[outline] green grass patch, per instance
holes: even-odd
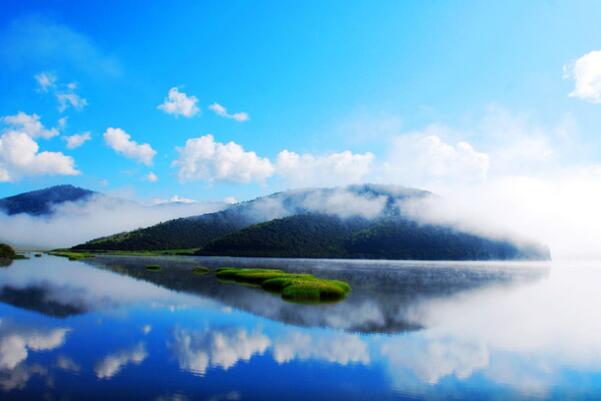
[[[75,261],[93,257],[94,255],[88,252],[78,252],[66,250],[58,250],[54,251],[48,252],[49,254],[54,256],[65,257],[72,261]]]
[[[44,256],[43,255],[39,253],[36,253],[34,256],[37,258]]]
[[[204,275],[210,272],[211,271],[207,268],[203,266],[198,266],[193,269],[192,272],[197,275]]]
[[[11,259],[16,260],[26,260],[30,258],[23,254],[17,254]]]
[[[161,266],[157,265],[147,265],[146,268],[147,270],[157,272],[161,270]]]
[[[232,268],[219,268],[216,275],[220,279],[259,286],[265,290],[281,294],[282,298],[289,301],[314,303],[338,301],[346,297],[351,290],[350,284],[342,281],[318,278],[310,274],[304,274],[288,273],[278,269],[254,269]]]

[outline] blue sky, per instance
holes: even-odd
[[[42,151],[63,153],[50,167],[27,165],[0,153],[1,197],[62,182],[145,200],[177,196],[199,200],[246,199],[290,187],[335,185],[368,181],[435,188],[452,183],[480,184],[496,178],[541,174],[555,177],[577,168],[597,169],[600,161],[598,85],[601,69],[594,58],[577,70],[573,64],[601,47],[601,3],[592,1],[488,2],[311,1],[297,2],[206,1],[202,2],[109,2],[25,1],[0,4],[0,117],[37,114],[47,130],[56,127],[60,132],[50,138],[32,137]],[[173,87],[200,111],[171,115],[159,108]],[[65,137],[89,132],[91,139],[75,149],[67,149]],[[230,114],[248,113],[246,122],[218,115],[208,107],[218,103]],[[56,79],[45,91],[34,78],[40,74]],[[73,103],[60,112],[59,96],[77,95]],[[111,147],[106,137],[107,128],[120,129]],[[57,166],[65,156],[73,158],[71,167]],[[138,147],[147,143],[154,152],[152,158]],[[22,129],[4,121],[3,132]],[[59,129],[57,120],[66,117],[66,125]],[[16,145],[4,139],[5,150]],[[147,180],[151,172],[159,179],[154,182]]]

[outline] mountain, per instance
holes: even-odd
[[[53,208],[61,203],[85,200],[97,194],[96,192],[70,185],[59,185],[44,189],[28,192],[5,198],[0,199],[0,211],[8,215],[13,215],[22,213],[34,216],[52,215]]]
[[[427,196],[429,192],[409,188],[366,184],[338,188],[302,189],[276,193],[238,204],[218,212],[168,221],[150,227],[97,239],[75,246],[74,249],[97,250],[151,250],[201,248],[216,238],[232,233],[249,226],[279,218],[303,214],[317,210],[324,212],[336,212],[344,209],[351,215],[373,214],[374,210],[379,214],[397,213],[396,203],[405,199]],[[356,205],[351,209],[351,203]]]
[[[399,216],[391,216],[373,220],[355,217],[346,219],[331,215],[313,214],[304,214],[275,220],[251,226],[239,231],[229,234],[210,242],[199,251],[199,255],[220,255],[254,257],[344,258],[420,260],[501,260],[524,259],[549,259],[548,249],[532,244],[517,244],[507,241],[489,239],[458,231],[448,227],[429,225],[422,225]]]
[[[154,250],[200,248],[198,254],[205,255],[332,258],[416,259],[421,260],[497,260],[520,259],[549,259],[549,250],[542,246],[486,238],[444,226],[420,224],[403,215],[403,201],[435,196],[428,192],[408,188],[367,184],[338,188],[306,189],[281,192],[232,206],[219,212],[168,221],[150,227],[97,239],[74,247],[78,250]]]

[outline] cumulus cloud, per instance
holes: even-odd
[[[173,162],[173,166],[179,168],[178,176],[182,181],[192,180],[223,181],[243,183],[255,182],[262,182],[273,174],[274,168],[269,159],[259,157],[255,152],[247,151],[240,145],[234,142],[224,143],[216,142],[213,136],[209,134],[196,138],[188,139],[183,148],[178,148],[179,157]]]
[[[76,134],[68,136],[62,138],[66,141],[66,145],[68,149],[74,149],[79,147],[89,140],[91,140],[91,132],[87,131],[80,134]]]
[[[438,126],[431,126],[422,132],[414,132],[396,136],[392,142],[387,160],[383,164],[381,168],[385,176],[409,185],[421,185],[435,181],[450,181],[471,182],[484,180],[487,176],[490,160],[487,154],[476,150],[468,142],[460,141],[455,144],[446,143],[437,133]]]
[[[0,182],[5,182],[16,181],[25,176],[54,175],[77,175],[81,173],[75,169],[75,163],[72,158],[59,152],[49,152],[47,151],[39,152],[39,146],[30,136],[22,132],[15,131],[11,131],[0,136]]]
[[[190,118],[200,112],[200,110],[197,105],[198,99],[194,96],[188,96],[185,92],[180,92],[177,87],[174,87],[169,90],[168,94],[163,103],[158,106],[158,108],[168,114],[171,114],[177,116],[182,116]]]
[[[594,103],[601,103],[601,50],[594,50],[582,56],[571,64],[564,66],[564,77],[574,81],[574,88],[569,96],[579,98]]]
[[[222,117],[231,119],[235,120],[239,122],[244,122],[249,120],[249,115],[245,112],[239,112],[230,114],[225,107],[217,103],[213,103],[208,107],[218,115]]]
[[[325,155],[299,154],[286,150],[279,153],[274,164],[269,158],[258,156],[255,152],[247,151],[240,145],[234,142],[224,143],[216,142],[213,135],[209,134],[201,137],[189,139],[183,148],[178,148],[179,157],[171,164],[179,169],[178,174],[179,178],[184,181],[189,180],[223,181],[239,183],[262,182],[275,174],[281,177],[290,185],[316,186],[323,185],[342,185],[361,181],[369,173],[374,157],[372,153],[354,154],[349,151]]]
[[[7,126],[0,137],[0,182],[16,181],[25,176],[54,175],[76,175],[80,173],[75,168],[75,161],[70,157],[58,152],[39,151],[39,145],[33,138],[41,138],[48,139],[58,135],[59,131],[55,128],[48,129],[42,124],[38,115],[20,112],[15,115],[6,116],[1,119]]]
[[[137,161],[149,166],[151,165],[156,152],[149,144],[139,144],[131,139],[131,135],[120,128],[115,128],[109,127],[104,134],[104,139],[108,146],[118,153],[122,154],[126,157],[138,160]]]
[[[67,202],[54,207],[52,216],[40,217],[35,217],[24,214],[8,216],[0,212],[0,226],[4,228],[0,234],[0,241],[7,242],[24,248],[47,249],[67,247],[73,246],[91,239],[148,226],[171,219],[196,215],[222,210],[226,204],[219,202],[175,203],[152,207],[103,196],[98,196],[82,202]],[[55,234],[61,232],[60,237]],[[30,233],[37,233],[33,237]]]
[[[371,153],[357,154],[347,151],[325,155],[299,154],[287,150],[283,150],[277,155],[276,169],[276,173],[285,178],[288,183],[295,186],[345,185],[362,181],[369,173],[374,160],[374,155]]]
[[[3,117],[2,120],[7,126],[7,131],[15,131],[26,134],[32,138],[36,138],[39,137],[47,139],[57,136],[59,133],[58,129],[54,128],[46,129],[40,120],[40,116],[36,114],[29,114],[22,112],[20,112],[15,115],[11,115]]]
[[[109,354],[96,363],[94,370],[98,379],[110,379],[120,371],[124,367],[129,364],[140,365],[148,356],[144,343],[139,343],[130,348],[121,350],[115,353]]]

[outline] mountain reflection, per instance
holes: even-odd
[[[327,327],[355,332],[397,332],[417,329],[422,326],[415,317],[415,308],[425,300],[443,299],[458,293],[493,286],[509,286],[538,280],[548,274],[548,269],[527,267],[517,264],[510,268],[500,268],[493,264],[478,264],[467,267],[463,264],[433,264],[397,262],[368,262],[276,259],[216,258],[149,258],[112,256],[95,258],[87,262],[122,274],[152,282],[164,287],[213,299],[223,304],[271,319],[302,326],[315,327]],[[321,277],[341,279],[351,283],[353,290],[348,298],[336,304],[310,305],[293,304],[282,301],[280,297],[244,286],[225,284],[209,275],[199,277],[192,274],[191,269],[199,264],[214,268],[223,266],[280,268],[292,272],[309,272]],[[149,272],[144,267],[151,263],[157,263],[163,266],[161,273]]]

